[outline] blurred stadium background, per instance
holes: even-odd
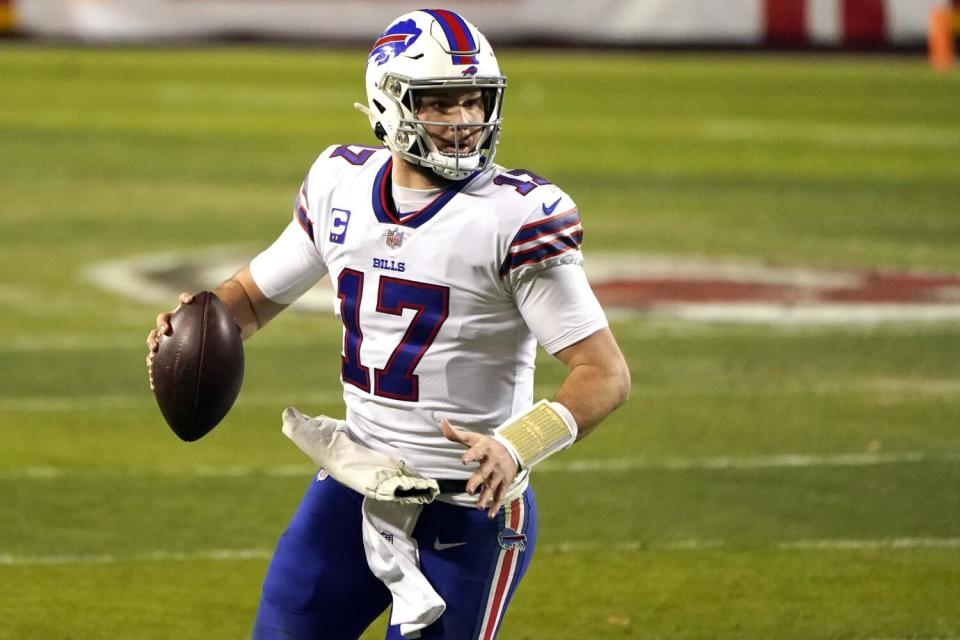
[[[499,163],[534,169],[576,197],[584,217],[587,266],[633,369],[633,397],[597,433],[535,474],[542,525],[540,548],[501,631],[502,638],[960,638],[960,77],[953,64],[958,8],[939,0],[660,0],[577,3],[490,0],[452,3],[491,37],[510,83]],[[249,343],[246,385],[232,414],[203,442],[183,445],[166,428],[146,384],[143,340],[155,317],[182,288],[208,288],[267,244],[286,223],[295,190],[316,152],[332,143],[372,143],[366,121],[350,108],[361,96],[365,49],[392,17],[420,5],[402,1],[0,0],[0,441],[0,639],[131,638],[241,638],[247,636],[269,554],[311,476],[311,468],[278,432],[283,406],[337,414],[339,329],[321,289]],[[538,395],[550,394],[563,372],[546,356],[539,361]],[[363,638],[382,637],[383,620]]]

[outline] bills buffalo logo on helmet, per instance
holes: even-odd
[[[416,24],[414,20],[410,19],[399,22],[387,30],[374,44],[368,58],[378,65],[382,65],[392,58],[401,54],[409,48],[423,32]]]

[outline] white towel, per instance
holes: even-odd
[[[346,421],[321,416],[309,418],[291,406],[283,411],[283,433],[288,437],[319,466],[323,468],[339,482],[368,497],[404,503],[430,503],[439,493],[437,480],[425,478],[407,468],[404,462],[367,448],[352,439]],[[401,497],[397,497],[398,490],[402,490]]]
[[[395,502],[372,500],[368,497],[364,499],[362,507],[362,531],[367,561],[371,570],[391,591],[393,603],[390,623],[399,626],[404,637],[419,637],[419,632],[439,618],[446,608],[446,604],[420,570],[418,547],[412,533],[423,507],[419,504],[402,504]]]

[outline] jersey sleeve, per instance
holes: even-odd
[[[295,199],[293,210],[293,219],[273,244],[253,259],[250,265],[251,276],[267,298],[281,304],[289,304],[293,302],[315,285],[327,272],[316,242],[317,220],[314,212],[316,208],[311,202],[309,190],[312,172],[304,181]]]
[[[518,280],[514,292],[516,303],[525,322],[538,341],[548,353],[553,354],[584,339],[608,326],[608,320],[589,284],[581,264],[568,263],[556,265],[552,268],[527,272],[526,276]]]
[[[583,260],[581,249],[583,228],[575,202],[558,187],[542,191],[534,209],[528,213],[511,240],[500,273],[511,292],[525,322],[545,350],[553,354],[608,326],[607,318],[588,282],[582,266]]]
[[[577,208],[573,200],[559,189],[554,188],[551,195],[546,198],[543,203],[536,202],[536,207],[527,214],[523,222],[512,238],[499,274],[513,283],[518,280],[528,276],[530,271],[539,271],[560,264],[582,264],[580,248],[583,237],[583,229]],[[548,201],[555,196],[555,200],[548,206]]]

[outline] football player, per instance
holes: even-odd
[[[629,395],[630,373],[582,269],[582,227],[575,201],[550,181],[526,169],[507,169],[493,163],[500,134],[506,80],[485,37],[459,14],[443,10],[423,10],[401,15],[375,42],[366,62],[366,105],[357,105],[384,146],[334,145],[321,152],[296,195],[292,221],[273,244],[214,291],[234,314],[246,339],[328,274],[336,291],[335,308],[343,324],[341,377],[346,411],[345,421],[321,418],[317,423],[347,436],[353,445],[397,461],[414,476],[440,480],[438,498],[405,514],[397,535],[412,538],[414,564],[427,583],[405,583],[407,572],[374,571],[377,549],[397,545],[393,530],[376,529],[378,541],[363,540],[369,519],[362,493],[352,489],[348,478],[318,474],[281,539],[267,572],[254,630],[255,639],[355,639],[392,602],[393,612],[387,638],[493,638],[536,546],[537,517],[530,477],[535,464],[587,435]],[[534,360],[538,343],[565,364],[569,373],[551,401],[534,402]],[[162,313],[148,339],[148,367],[160,335],[169,333],[170,313]],[[416,601],[421,587],[438,595],[442,605],[425,614]]]

